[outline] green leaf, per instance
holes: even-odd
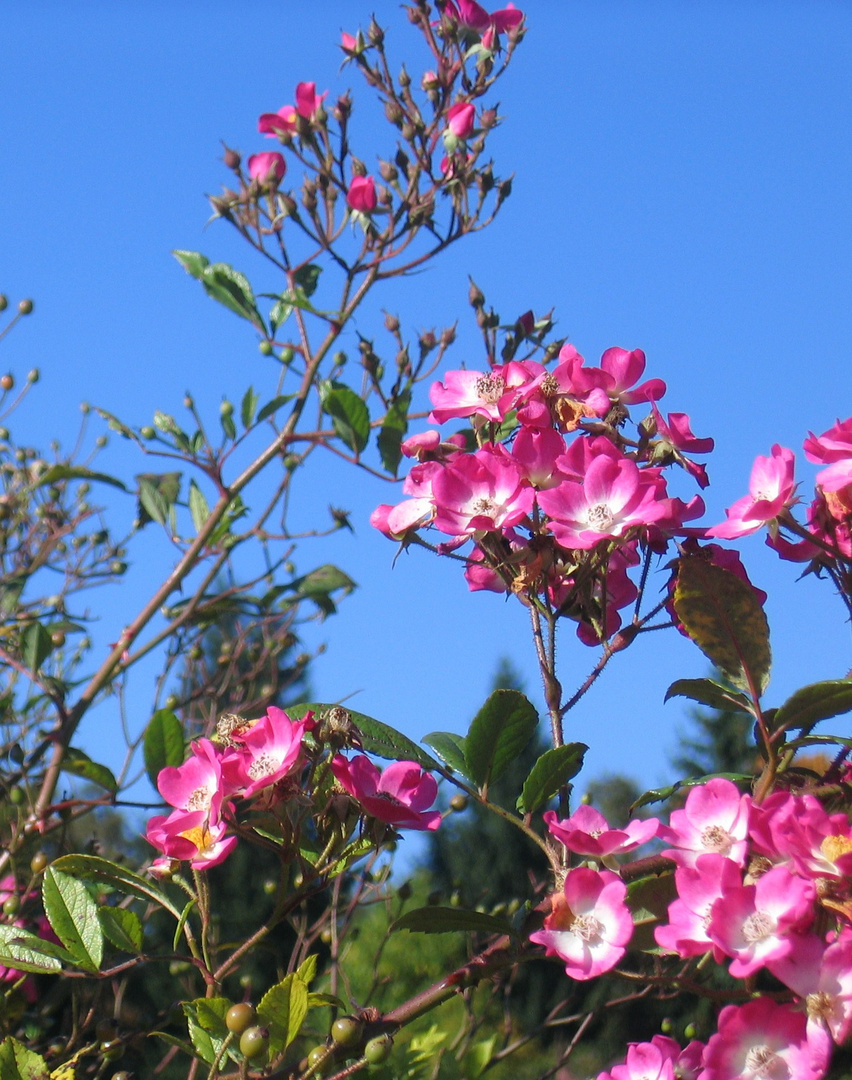
[[[106,410],[101,408],[96,408],[96,412],[102,419],[106,420],[109,429],[117,432],[125,438],[138,441],[138,437],[134,431],[112,414]]]
[[[332,419],[334,429],[345,445],[357,455],[363,451],[368,443],[370,431],[370,419],[367,405],[358,394],[343,384],[335,382],[324,382],[321,387],[320,396],[323,409]]]
[[[584,755],[588,748],[586,744],[576,742],[549,749],[538,758],[524,783],[522,793],[517,802],[518,811],[525,814],[534,812],[552,798],[563,784],[577,775],[583,764]]]
[[[50,633],[39,622],[33,622],[28,624],[21,634],[21,650],[24,663],[31,672],[37,673],[45,659],[49,656],[53,649],[53,645]]]
[[[42,896],[46,915],[54,932],[73,957],[77,965],[85,970],[95,972],[100,969],[103,956],[103,934],[98,916],[98,907],[85,885],[78,879],[49,866],[45,872],[42,887]]]
[[[353,710],[345,709],[361,736],[361,746],[365,752],[386,759],[398,761],[413,761],[428,769],[439,768],[438,762],[407,737],[393,728],[365,714]],[[342,707],[333,704],[321,703],[302,703],[296,706],[288,707],[287,712],[291,719],[300,719],[311,709],[319,716],[330,709]]]
[[[228,998],[200,998],[182,1003],[183,1011],[187,1018],[189,1036],[198,1055],[208,1064],[212,1064],[217,1057],[228,1034],[228,1030],[225,1021],[225,1016],[232,1003]]]
[[[63,955],[64,951],[50,943],[44,941],[35,935],[14,926],[0,924],[0,965],[24,972],[40,974],[60,972],[62,966],[58,953]]]
[[[654,926],[668,921],[668,907],[677,897],[674,873],[642,878],[629,883],[626,901],[634,922],[634,930],[629,946],[630,952],[643,951],[658,952],[658,947],[654,935]]]
[[[128,490],[125,484],[115,477],[80,466],[75,466],[58,463],[49,466],[44,472],[40,474],[34,487],[42,487],[70,479],[76,479],[107,484],[118,488],[124,491]]]
[[[260,422],[274,415],[276,411],[295,397],[294,393],[275,397],[262,407],[257,416],[257,421]]]
[[[446,732],[433,732],[423,738],[423,742],[432,748],[445,764],[465,777],[469,779],[467,763],[465,757],[465,738],[458,734]]]
[[[678,791],[706,784],[710,779],[719,778],[727,779],[738,785],[751,785],[754,778],[751,774],[728,773],[714,773],[699,777],[688,778],[666,787],[648,790],[642,795],[630,806],[629,811],[631,816],[637,808],[657,802],[667,800]]]
[[[40,1055],[30,1050],[22,1043],[12,1037],[8,1037],[0,1043],[0,1079],[5,1080],[49,1080],[50,1072],[48,1065]]]
[[[129,895],[153,903],[166,909],[176,918],[180,917],[180,911],[157,885],[145,878],[111,861],[95,856],[75,854],[58,857],[51,865],[55,869],[101,886],[112,887],[124,895]]]
[[[128,909],[116,907],[99,907],[98,916],[104,935],[114,947],[124,952],[137,954],[142,951],[143,937],[143,927],[139,916],[134,912]]]
[[[159,410],[155,410],[153,420],[154,426],[163,433],[172,435],[185,434],[172,416]]]
[[[148,776],[155,789],[160,770],[168,766],[182,766],[185,756],[185,746],[182,726],[176,715],[168,709],[159,709],[153,716],[146,729],[143,748],[145,765]]]
[[[406,930],[414,932],[433,933],[440,933],[464,931],[493,934],[518,936],[516,932],[508,922],[494,916],[475,911],[449,907],[428,906],[408,911],[392,924],[391,931]]]
[[[96,785],[113,794],[118,792],[118,784],[114,775],[110,769],[104,765],[95,762],[84,752],[70,746],[66,751],[62,761],[61,768],[63,772],[82,778]]]
[[[410,393],[405,393],[395,400],[389,408],[383,421],[377,437],[377,442],[383,466],[390,473],[396,477],[402,454],[401,445],[408,428],[408,413],[410,405]]]
[[[309,987],[316,975],[318,962],[318,954],[309,954],[297,970],[295,974],[300,979]]]
[[[201,490],[197,485],[194,479],[191,479],[189,484],[188,501],[191,517],[197,534],[209,518],[209,505],[206,498]]]
[[[250,385],[244,395],[241,404],[241,419],[244,429],[248,429],[252,424],[259,399],[259,396]]]
[[[138,482],[138,495],[137,516],[141,527],[152,521],[165,525],[179,496],[181,473],[176,472],[161,474],[139,474],[136,478]]]
[[[318,264],[306,264],[298,268],[293,276],[294,285],[303,293],[305,297],[311,297],[315,292],[317,288],[319,279],[323,268]]]
[[[465,756],[468,767],[468,775],[482,788],[499,777],[534,736],[538,726],[538,716],[534,707],[525,696],[516,690],[500,689],[493,692],[474,718],[465,740]]]
[[[196,905],[197,901],[193,896],[186,903],[179,917],[173,937],[173,949],[176,953],[186,923],[191,912]]]
[[[357,587],[355,582],[339,568],[331,564],[326,564],[302,576],[296,578],[283,587],[285,591],[293,591],[298,599],[308,599],[315,603],[322,613],[327,616],[336,612],[336,602],[350,593]],[[342,596],[336,601],[332,594],[341,592]]]
[[[754,589],[731,571],[709,562],[703,557],[686,555],[679,558],[674,600],[675,611],[686,632],[716,667],[723,671],[736,687],[750,694],[752,685],[757,696],[763,693],[769,679],[771,660],[767,619]]]
[[[852,680],[848,679],[823,681],[800,688],[778,709],[774,717],[773,726],[778,730],[799,729],[808,732],[820,721],[849,712],[852,708]]]
[[[201,280],[205,269],[209,264],[209,260],[201,253],[183,250],[174,250],[172,253],[185,270],[198,280]]]
[[[297,974],[291,973],[268,991],[263,997],[257,1007],[258,1018],[269,1031],[270,1039],[269,1051],[271,1059],[275,1057],[294,1041],[298,1035],[308,1011],[308,986]]]
[[[664,702],[674,697],[682,696],[716,710],[752,713],[750,701],[746,696],[712,679],[680,679],[671,684],[665,694]]]
[[[286,322],[293,310],[294,306],[287,297],[287,293],[278,298],[270,311],[269,318],[270,327],[273,335],[277,332],[278,328]]]

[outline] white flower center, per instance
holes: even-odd
[[[755,1080],[785,1080],[790,1074],[783,1059],[767,1045],[751,1046],[746,1055],[744,1073]]]
[[[592,942],[600,940],[603,927],[600,921],[593,915],[588,914],[576,916],[570,928],[570,932],[575,934],[585,942]]]
[[[274,773],[278,767],[279,761],[269,753],[262,753],[253,759],[247,770],[249,777],[253,780],[261,779]]]
[[[487,497],[481,497],[473,503],[473,509],[476,514],[489,514],[497,507],[493,500]]]
[[[212,793],[205,788],[199,788],[192,792],[187,800],[186,810],[192,811],[205,810],[209,808],[211,801]]]
[[[822,991],[812,993],[807,995],[806,1002],[807,1011],[809,1018],[828,1021],[834,1017],[835,1011],[835,998],[826,992]]]
[[[587,524],[597,531],[602,532],[607,531],[613,524],[615,519],[608,505],[602,503],[589,507],[586,512],[586,520]]]
[[[703,830],[701,834],[701,840],[702,844],[707,851],[717,852],[723,855],[727,856],[731,850],[732,844],[732,839],[729,833],[724,829],[716,824]]]
[[[771,935],[774,929],[774,922],[765,912],[757,911],[748,916],[743,926],[743,936],[748,943],[753,944],[764,940]]]
[[[498,375],[488,374],[480,377],[475,384],[476,393],[485,404],[497,404],[505,391],[505,381],[503,377]]]

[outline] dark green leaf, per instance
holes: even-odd
[[[172,509],[179,498],[181,475],[178,471],[162,474],[139,474],[136,478],[139,484],[138,495],[137,516],[141,527],[151,521],[164,525],[169,518]]]
[[[113,946],[124,952],[137,954],[142,951],[143,935],[142,922],[136,913],[128,909],[113,907],[102,907],[97,911],[103,933]]]
[[[524,784],[522,793],[516,803],[520,813],[531,813],[537,810],[556,794],[560,787],[575,776],[582,768],[584,756],[589,747],[585,744],[576,742],[549,749],[537,759]]]
[[[248,429],[252,424],[259,399],[258,395],[251,386],[246,390],[241,403],[241,419],[244,429]]]
[[[326,564],[288,583],[284,589],[295,593],[298,599],[309,599],[318,606],[325,616],[336,613],[336,601],[332,594],[341,592],[344,597],[356,589],[356,583],[339,568],[331,564]]]
[[[287,299],[285,294],[276,301],[271,310],[269,316],[269,321],[271,329],[273,335],[277,332],[278,328],[286,322],[293,310],[293,304]]]
[[[682,696],[716,710],[752,713],[749,699],[744,695],[711,679],[680,679],[671,684],[666,692],[664,702],[676,696]]]
[[[321,273],[323,268],[317,264],[307,264],[298,268],[293,276],[295,286],[307,297],[312,296],[316,290]]]
[[[654,935],[654,926],[668,921],[668,907],[677,897],[674,873],[661,875],[642,878],[630,883],[626,901],[634,922],[634,932],[631,938],[629,948],[631,952],[644,951],[658,952],[658,947]]]
[[[28,669],[35,674],[40,668],[45,659],[49,656],[53,649],[53,645],[50,633],[39,622],[32,622],[26,626],[21,635],[21,647],[22,657]]]
[[[631,816],[638,808],[657,802],[667,800],[678,791],[706,784],[710,779],[719,778],[727,779],[738,785],[751,785],[754,778],[751,774],[729,773],[715,773],[699,777],[692,777],[662,788],[648,790],[629,807]]]
[[[224,998],[201,998],[182,1003],[182,1007],[187,1018],[189,1036],[198,1055],[208,1064],[212,1064],[218,1055],[228,1034],[225,1017],[232,1004],[231,1000]]]
[[[0,924],[0,965],[21,971],[40,974],[60,972],[62,964],[57,953],[65,953],[61,949],[29,932],[8,924]]]
[[[57,869],[52,865],[45,871],[42,888],[42,897],[46,915],[54,932],[73,957],[77,965],[87,971],[94,972],[99,971],[103,955],[103,935],[98,917],[98,907],[85,885],[78,879]]]
[[[146,729],[143,748],[146,770],[152,784],[156,787],[159,772],[167,766],[181,766],[185,757],[185,746],[182,726],[176,715],[168,709],[159,709],[153,716]]]
[[[201,281],[205,269],[209,265],[209,261],[203,254],[196,252],[181,250],[176,250],[171,252],[187,272],[197,279]]]
[[[385,469],[395,477],[402,456],[401,445],[408,428],[408,412],[410,405],[410,394],[405,393],[392,403],[388,410],[378,434],[377,441],[382,462]]]
[[[107,886],[115,889],[124,895],[128,895],[151,902],[168,910],[175,918],[179,918],[181,913],[160,888],[148,879],[106,859],[89,855],[73,854],[59,857],[52,864],[53,868],[101,886]]]
[[[362,713],[347,709],[351,720],[361,734],[361,745],[365,752],[386,759],[400,761],[413,761],[428,769],[434,769],[439,767],[438,763],[415,743],[404,735],[391,727]],[[300,719],[311,709],[318,717],[327,710],[341,707],[332,704],[318,703],[304,703],[288,708],[287,712],[291,719]]]
[[[701,556],[684,555],[678,561],[677,581],[674,596],[674,605],[678,618],[689,636],[715,666],[725,673],[734,685],[749,693],[752,685],[756,694],[760,695],[768,684],[771,662],[767,619],[754,588],[730,571],[707,561]]]
[[[270,417],[281,407],[293,399],[295,394],[288,394],[275,397],[264,406],[262,407],[257,416],[257,421],[260,422]]]
[[[179,917],[173,937],[173,943],[172,947],[175,952],[177,951],[179,942],[184,930],[185,925],[191,912],[195,907],[197,902],[195,898],[191,897],[186,903]]]
[[[235,422],[234,423],[232,412],[220,410],[220,424],[227,439],[232,440],[236,439],[237,433]]]
[[[40,487],[53,484],[70,479],[76,479],[91,482],[105,483],[125,491],[127,487],[122,481],[105,473],[97,472],[82,466],[75,466],[64,464],[53,464],[40,474],[35,486]]]
[[[205,266],[200,275],[200,281],[209,295],[231,311],[250,322],[265,335],[266,329],[256,305],[254,296],[250,283],[242,274],[226,263],[216,263]]]
[[[799,729],[809,732],[817,722],[850,712],[852,708],[852,680],[848,679],[822,681],[806,686],[798,690],[778,709],[773,721],[773,726],[780,730]]]
[[[466,931],[493,934],[517,936],[515,930],[505,920],[480,912],[449,907],[428,906],[407,912],[392,924],[391,931],[408,930],[413,932],[440,933]]]
[[[104,765],[94,762],[86,753],[70,746],[66,751],[61,766],[63,772],[82,778],[96,785],[113,794],[118,791],[118,785],[115,777],[111,770]]]
[[[493,692],[474,718],[465,740],[465,755],[468,767],[468,775],[482,788],[500,776],[533,737],[537,728],[538,716],[534,707],[524,695],[513,689],[500,689]]]
[[[321,402],[324,410],[331,418],[335,430],[346,446],[356,454],[360,454],[366,446],[369,439],[370,427],[369,411],[366,404],[359,395],[343,384],[327,382],[321,388]]]
[[[0,1044],[0,1079],[5,1080],[48,1080],[51,1072],[44,1059],[37,1053],[28,1049],[25,1045],[12,1037],[7,1037]]]
[[[294,1041],[302,1027],[308,1011],[308,985],[297,975],[291,973],[268,991],[263,997],[257,1007],[258,1018],[264,1026],[268,1028],[270,1036],[270,1056],[275,1057]]]
[[[444,732],[433,732],[423,738],[423,742],[434,750],[441,759],[452,769],[458,772],[464,777],[469,778],[468,774],[464,748],[465,740],[463,736],[454,733]]]
[[[194,479],[190,479],[189,486],[188,500],[191,517],[197,534],[209,518],[209,506],[206,498],[203,493],[197,485]]]

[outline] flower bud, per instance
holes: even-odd
[[[379,171],[382,179],[388,183],[394,183],[398,178],[398,171],[394,165],[386,161],[381,161]]]
[[[374,45],[381,45],[384,40],[384,31],[378,24],[375,19],[371,19],[367,34],[369,42]]]
[[[223,161],[226,167],[236,172],[239,170],[241,163],[241,155],[236,151],[225,146]]]
[[[444,350],[454,343],[456,336],[456,330],[455,326],[454,326],[443,329],[440,338],[440,345]]]
[[[397,333],[400,328],[400,322],[398,317],[387,312],[386,311],[384,322],[385,328],[391,333]]]
[[[348,93],[340,96],[336,104],[332,110],[332,114],[338,122],[342,122],[350,116],[352,109],[352,100]]]
[[[390,100],[385,103],[385,114],[388,121],[398,127],[401,126],[405,115],[403,109],[394,101]]]
[[[475,308],[480,308],[484,305],[485,299],[484,295],[478,287],[471,279],[468,297],[469,303]]]
[[[499,122],[496,110],[492,108],[483,110],[480,115],[480,124],[483,129],[490,130],[497,126],[498,122]]]
[[[404,89],[408,88],[411,84],[411,78],[403,65],[398,78],[398,84]]]

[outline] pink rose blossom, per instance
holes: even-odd
[[[243,798],[251,798],[261,790],[271,786],[297,769],[301,761],[301,749],[302,739],[309,723],[309,717],[293,722],[284,711],[271,705],[264,716],[249,726],[234,733],[231,738],[238,744],[237,751],[230,754],[223,759],[223,772],[235,791],[240,789]]]
[[[565,961],[568,978],[587,980],[612,969],[620,960],[632,935],[633,921],[625,902],[626,886],[617,875],[608,871],[598,871],[577,867],[566,875],[563,894],[555,894],[551,897],[552,913],[545,918],[543,929],[530,935],[530,940],[546,947],[547,956],[556,955]]]
[[[189,862],[193,869],[207,869],[221,863],[233,849],[238,841],[235,835],[228,835],[225,822],[210,824],[204,810],[189,812],[177,810],[167,816],[153,816],[148,822],[146,835],[147,841],[170,858]]]
[[[468,139],[474,130],[476,107],[471,103],[457,103],[449,108],[447,112],[447,130],[458,139]]]
[[[701,1080],[821,1080],[828,1066],[831,1048],[828,1036],[818,1032],[812,1034],[806,1031],[806,1017],[794,1005],[777,1004],[769,998],[761,997],[742,1006],[727,1005],[719,1014],[718,1031],[708,1041]]]
[[[351,181],[347,195],[347,202],[350,208],[361,213],[370,214],[377,208],[377,198],[374,179],[370,176],[355,176]]]
[[[691,789],[683,809],[672,812],[669,826],[661,824],[658,835],[662,841],[673,845],[672,849],[665,850],[663,854],[681,866],[695,866],[697,857],[706,853],[718,853],[743,866],[746,856],[750,801],[749,795],[742,795],[731,781],[721,778],[713,778],[705,784]]]
[[[560,821],[554,811],[548,811],[542,816],[550,832],[570,851],[578,855],[599,858],[629,852],[650,840],[656,835],[659,824],[657,819],[634,819],[623,829],[611,829],[602,814],[591,806],[581,804],[570,818]]]
[[[675,884],[678,896],[668,907],[668,923],[655,928],[654,935],[658,945],[684,958],[701,955],[713,950],[716,961],[720,963],[725,953],[707,934],[713,904],[727,892],[742,885],[742,871],[737,864],[719,854],[705,854],[698,857],[694,867],[679,867],[675,873]]]
[[[777,518],[784,510],[795,502],[794,453],[776,443],[772,448],[770,457],[757,456],[752,470],[749,487],[749,493],[726,510],[727,521],[706,530],[707,537],[732,539],[747,535],[760,529],[764,524]]]
[[[219,750],[209,739],[204,738],[192,743],[190,757],[179,767],[167,766],[160,771],[157,778],[157,787],[164,800],[174,808],[186,811],[203,810],[211,821],[218,822],[225,790],[222,775],[222,756]]]
[[[774,975],[804,1000],[807,1011],[809,1032],[812,1027],[826,1028],[837,1045],[842,1045],[852,1032],[852,935],[847,927],[837,939],[827,946],[825,942],[814,934],[792,937],[792,948],[786,956],[767,965]]]
[[[839,421],[830,429],[818,437],[811,433],[804,443],[804,451],[808,460],[817,464],[828,464],[846,458],[852,458],[852,416],[843,422]]]
[[[437,784],[434,778],[414,762],[395,762],[382,771],[363,755],[358,755],[350,761],[341,756],[336,756],[330,765],[334,776],[347,792],[360,802],[367,814],[394,827],[433,831],[439,827],[442,817],[439,811],[429,810],[437,797]]]
[[[249,157],[247,164],[249,176],[265,187],[275,188],[279,185],[286,172],[286,163],[283,155],[278,152],[260,152]]]

